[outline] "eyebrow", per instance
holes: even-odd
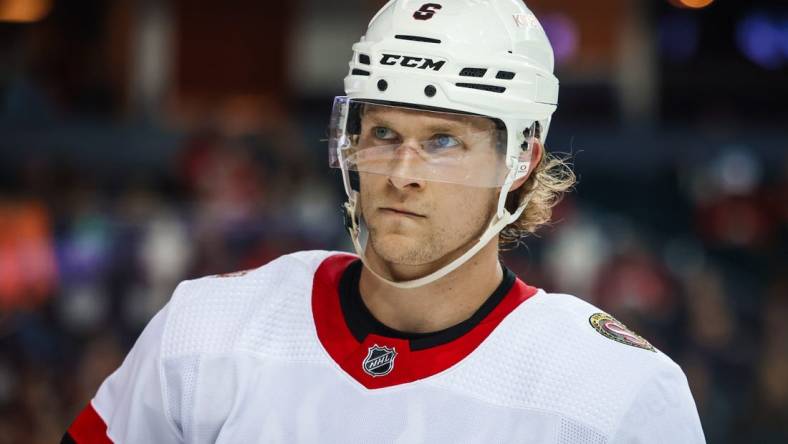
[[[460,133],[467,129],[465,127],[462,123],[449,120],[449,121],[431,124],[425,127],[421,127],[428,132],[436,133],[447,132],[455,132]],[[370,119],[374,125],[383,125],[391,128],[395,127],[391,120],[379,115],[380,113],[373,112],[366,115],[366,117]]]

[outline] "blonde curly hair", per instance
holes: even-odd
[[[499,248],[506,250],[515,248],[522,243],[526,237],[533,234],[542,226],[550,222],[553,209],[576,183],[576,177],[569,162],[569,157],[549,153],[545,150],[539,163],[524,184],[516,190],[509,193],[506,203],[506,208],[511,212],[515,211],[523,200],[530,194],[530,199],[524,211],[518,220],[508,225],[499,233]]]

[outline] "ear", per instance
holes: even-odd
[[[543,146],[538,138],[533,138],[531,149],[527,151],[523,151],[521,154],[521,160],[525,160],[524,156],[530,156],[529,169],[526,174],[514,181],[510,189],[510,192],[516,190],[522,186],[527,180],[539,164],[543,155]]]

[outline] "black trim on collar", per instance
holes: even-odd
[[[497,288],[471,317],[455,325],[436,332],[424,333],[412,333],[395,330],[385,325],[374,317],[363,302],[359,289],[359,283],[362,267],[362,263],[359,259],[349,265],[342,275],[339,285],[339,292],[340,304],[347,326],[357,341],[363,342],[367,335],[373,333],[380,336],[409,340],[411,351],[427,349],[447,343],[462,336],[471,330],[483,320],[503,299],[509,292],[514,284],[517,276],[503,265],[503,279]]]

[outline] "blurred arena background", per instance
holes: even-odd
[[[325,132],[333,95],[341,94],[351,48],[382,0],[282,1],[242,0],[0,0],[0,443],[57,443],[67,425],[119,363],[149,318],[166,302],[181,279],[258,266],[281,254],[300,249],[350,249],[338,209],[344,198],[338,174],[327,167]],[[541,19],[555,48],[561,92],[547,148],[570,154],[581,183],[556,211],[556,223],[503,258],[525,281],[552,290],[577,294],[609,311],[674,358],[687,373],[709,443],[788,443],[788,44],[788,2],[717,0],[532,0],[527,3]]]

